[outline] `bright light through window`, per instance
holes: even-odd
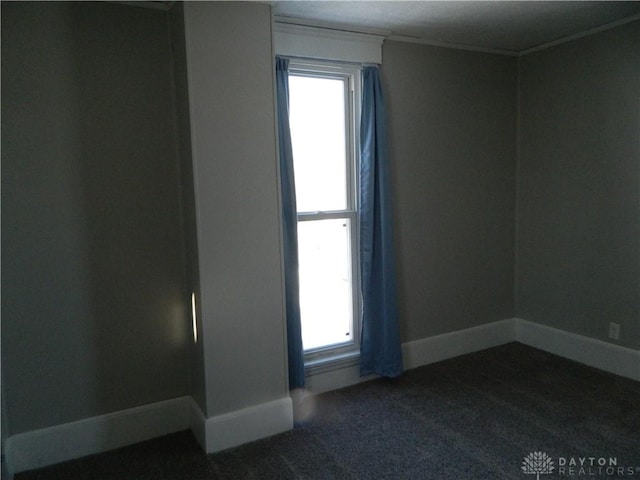
[[[355,230],[356,225],[353,136],[354,108],[350,103],[357,70],[339,72],[336,68],[319,69],[291,69],[289,81],[290,118],[298,215],[298,242],[302,338],[304,351],[310,355],[325,355],[335,351],[356,348],[358,341],[358,292],[354,264]]]
[[[295,164],[296,201],[299,212],[342,210],[347,209],[346,170],[346,159],[347,151],[345,133],[345,79],[337,79],[306,77],[291,75],[289,79],[290,93],[290,119],[293,155]]]
[[[301,308],[303,345],[305,350],[353,341],[352,324],[352,289],[350,247],[350,230],[349,221],[344,219],[328,219],[330,220],[304,221],[298,223],[299,258],[300,270],[300,304]]]

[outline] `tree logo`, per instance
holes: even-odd
[[[551,474],[554,469],[552,458],[543,452],[532,452],[524,458],[522,470],[525,474],[536,475],[536,480],[540,480],[540,474]]]

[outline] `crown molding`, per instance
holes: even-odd
[[[470,51],[498,55],[517,57],[520,53],[516,51],[488,48],[469,45],[446,42],[433,40],[421,37],[416,37],[392,34],[386,37],[387,40],[409,43],[413,43],[437,47]]]
[[[518,56],[523,56],[550,48],[559,45],[589,36],[630,23],[635,21],[640,20],[640,14],[629,17],[597,27],[575,34],[560,38],[556,40],[539,45],[519,52]]]
[[[111,0],[107,3],[119,4],[129,6],[152,9],[156,10],[169,11],[176,2],[174,1],[167,1],[147,0],[129,1],[115,0]]]

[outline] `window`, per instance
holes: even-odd
[[[348,355],[359,350],[360,322],[357,240],[357,167],[356,122],[359,97],[360,70],[356,67],[322,64],[308,64],[291,61],[289,69],[290,121],[294,164],[298,218],[298,247],[300,270],[300,303],[303,346],[307,363],[341,355]]]

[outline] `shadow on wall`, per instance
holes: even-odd
[[[2,150],[3,294],[2,353],[11,435],[184,395],[188,392],[187,343],[189,339],[188,300],[184,277],[184,252],[173,96],[172,64],[167,12],[102,3],[33,3],[2,4]]]

